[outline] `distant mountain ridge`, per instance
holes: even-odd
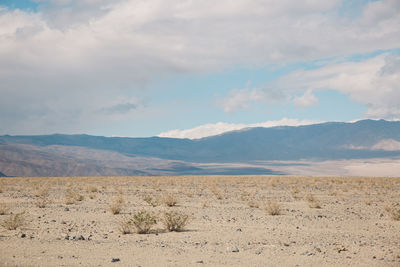
[[[391,140],[395,142],[400,142],[400,121],[370,120],[364,120],[353,123],[333,122],[302,126],[282,126],[267,128],[251,128],[193,140],[185,139],[153,137],[145,138],[110,137],[84,135],[66,135],[60,134],[32,136],[0,136],[0,144],[26,144],[38,146],[48,146],[52,145],[67,146],[74,146],[113,151],[121,153],[127,156],[154,157],[171,160],[180,160],[192,162],[245,162],[257,160],[288,160],[311,159],[321,160],[384,157],[400,156],[400,150],[391,150],[377,149],[375,145],[384,140]]]
[[[283,126],[268,128],[249,128],[194,140],[186,139],[153,137],[145,138],[107,137],[84,135],[67,135],[61,134],[29,136],[0,136],[0,175],[15,176],[121,176],[144,175],[248,175],[262,174],[267,175],[293,173],[302,168],[306,168],[311,162],[350,160],[377,158],[394,159],[400,158],[400,121],[364,120],[353,123],[334,122],[295,127]],[[293,166],[288,168],[282,166]]]

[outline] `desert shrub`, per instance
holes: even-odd
[[[306,199],[310,208],[316,208],[320,209],[322,207],[319,200],[316,198],[311,194],[310,194],[306,196]]]
[[[149,233],[153,225],[157,224],[157,218],[154,214],[144,210],[141,211],[137,212],[136,212],[130,220],[128,224],[134,226],[136,230],[136,233],[141,234],[145,234]]]
[[[168,212],[164,212],[162,220],[165,227],[168,231],[182,231],[189,221],[189,216],[181,212],[175,211],[172,211]]]
[[[175,206],[178,202],[177,197],[176,199],[175,195],[171,194],[168,194],[164,196],[164,205],[165,203],[168,207],[172,207]]]
[[[41,208],[45,208],[47,205],[51,203],[51,200],[47,198],[49,197],[43,196],[36,199],[35,203],[37,207]]]
[[[120,211],[121,213],[123,207],[124,201],[122,197],[123,196],[119,196],[119,197],[113,199],[112,203],[110,205],[110,209],[112,213],[112,214],[117,215],[115,214],[120,214]]]
[[[83,201],[84,200],[84,196],[78,192],[76,191],[74,191],[70,188],[69,187],[66,191],[65,197],[66,199],[66,204],[73,204],[77,202]]]
[[[11,214],[8,218],[3,221],[1,225],[5,228],[9,230],[14,230],[23,226],[26,224],[25,213],[26,212],[20,212],[22,213]]]
[[[145,202],[154,207],[158,206],[159,205],[158,201],[151,196],[150,195],[146,195],[143,199]]]
[[[267,214],[274,216],[276,215],[280,215],[281,213],[281,208],[282,210],[281,204],[280,204],[276,202],[268,202],[265,209],[266,209]]]

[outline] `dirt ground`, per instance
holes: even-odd
[[[201,177],[146,177],[0,178],[0,266],[208,266],[400,266],[400,178],[300,177],[228,176],[205,176]],[[122,233],[122,227],[139,212],[144,210],[157,217],[157,221],[148,234]],[[164,212],[177,211],[189,216],[188,224],[179,232],[168,232],[163,222]]]

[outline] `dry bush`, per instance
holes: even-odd
[[[162,219],[163,223],[165,227],[168,231],[182,231],[184,227],[188,224],[189,220],[189,216],[181,212],[175,211],[171,211],[169,212],[165,212]]]
[[[145,195],[147,196],[143,197],[143,200],[150,205],[154,207],[158,206],[159,205],[158,201],[151,196],[149,195]]]
[[[311,194],[310,194],[306,196],[306,199],[310,208],[318,208],[318,209],[322,207],[319,200],[316,198]]]
[[[69,188],[66,191],[65,197],[66,199],[66,204],[73,204],[77,202],[83,201],[84,200],[84,196],[78,192],[77,191],[73,191],[73,189]]]
[[[164,203],[165,204],[169,207],[171,207],[175,206],[178,202],[177,197],[176,199],[175,195],[171,194],[166,194],[168,195],[165,195],[163,199]]]
[[[121,221],[120,222],[120,230],[122,233],[123,234],[130,234],[132,233],[133,225],[133,224],[131,219],[125,219]]]
[[[9,230],[14,230],[18,228],[20,228],[26,224],[25,212],[20,212],[22,213],[11,214],[8,218],[4,220],[1,224],[3,227]]]
[[[6,204],[2,203],[0,203],[0,215],[4,215],[7,214],[9,209]]]
[[[121,213],[123,207],[124,201],[122,197],[123,196],[119,196],[119,197],[113,199],[112,203],[110,205],[110,209],[112,213],[112,214],[116,215]]]
[[[127,220],[124,221],[124,224],[122,228],[121,226],[122,231],[125,227],[125,233],[127,233],[127,230],[132,233],[132,227],[136,228],[136,233],[141,234],[145,234],[149,233],[153,225],[157,224],[157,218],[153,213],[143,210],[142,211],[136,212],[131,219]]]
[[[282,208],[281,204],[280,204],[276,202],[269,202],[266,206],[266,212],[270,215],[274,216],[276,215],[280,215],[281,213]]]
[[[40,208],[45,208],[49,203],[50,205],[51,201],[48,197],[44,196],[43,196],[36,199],[35,204],[36,206]]]

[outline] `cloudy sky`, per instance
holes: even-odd
[[[296,125],[327,121],[352,121],[365,118],[400,120],[400,0],[371,1],[367,0],[218,0],[0,0],[0,134],[19,134],[80,133],[111,136],[167,136],[195,138],[250,126]]]

